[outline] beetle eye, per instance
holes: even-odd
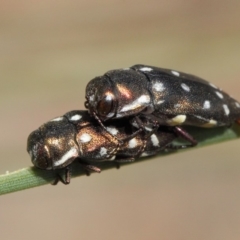
[[[114,111],[114,101],[112,97],[112,96],[107,95],[99,101],[97,105],[97,110],[98,114],[102,117],[105,117]]]

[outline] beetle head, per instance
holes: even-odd
[[[86,98],[85,107],[89,109],[89,113],[92,115],[96,114],[102,121],[113,118],[116,114],[118,101],[117,100],[115,93],[115,89],[113,85],[107,76],[100,76],[102,77],[97,77],[90,81],[88,84],[86,88]]]
[[[110,71],[103,76],[95,78],[89,82],[86,88],[86,101],[85,105],[89,110],[90,114],[98,117],[103,121],[113,118],[120,118],[133,115],[143,111],[151,105],[151,99],[150,95],[148,91],[148,82],[146,78],[142,75],[133,70],[129,69],[130,70],[116,70]]]
[[[31,158],[32,162],[35,166],[39,168],[48,170],[60,168],[64,168],[73,162],[75,158],[79,156],[79,149],[77,144],[74,140],[74,127],[62,118],[57,118],[57,121],[53,120],[43,125],[38,129],[34,131],[29,135],[27,143],[27,150]]]

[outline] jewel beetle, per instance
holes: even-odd
[[[102,76],[97,77],[90,81],[86,88],[86,100],[85,105],[89,110],[90,114],[94,116],[104,128],[103,122],[112,119],[131,117],[133,121],[138,128],[145,129],[141,119],[146,118],[156,123],[157,127],[161,125],[173,126],[173,129],[189,141],[192,145],[196,145],[197,141],[180,126],[185,125],[190,125],[207,128],[223,126],[229,126],[240,119],[240,103],[214,85],[196,76],[173,70],[137,64],[129,68],[109,71]]]
[[[84,110],[71,111],[44,124],[30,134],[27,141],[27,150],[31,158],[33,165],[41,169],[57,171],[59,169],[65,169],[65,175],[64,179],[57,174],[54,184],[59,180],[66,184],[70,183],[71,173],[71,165],[76,159],[88,171],[100,172],[102,170],[94,164],[105,161],[114,161],[117,163],[134,161],[136,158],[140,157],[153,155],[164,149],[178,149],[188,147],[184,145],[176,145],[172,144],[173,140],[177,138],[177,134],[168,127],[161,127],[154,132],[149,138],[145,139],[143,132],[139,132],[133,139],[122,141],[120,145],[115,138],[124,139],[133,134],[133,128],[127,119],[120,120],[114,120],[106,124],[107,131],[100,126],[94,118],[89,115],[88,111]]]

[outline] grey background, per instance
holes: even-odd
[[[71,0],[13,1],[0,1],[0,110],[1,114],[0,135],[0,174],[32,165],[26,150],[26,140],[29,133],[45,122],[70,110],[83,108],[85,86],[90,79],[111,69],[126,67],[139,63],[185,71],[209,80],[240,100],[239,90],[240,84],[240,13],[240,1],[236,0],[221,1],[213,0],[183,0],[113,1],[105,0],[99,1]],[[139,239],[207,240],[240,239],[240,180],[239,141],[233,141],[162,158],[158,158],[148,161],[86,177],[77,178],[67,187],[60,184],[56,187],[44,186],[7,195],[0,197],[0,239],[59,239]]]

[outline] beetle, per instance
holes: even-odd
[[[240,103],[214,85],[196,76],[173,70],[138,64],[128,68],[109,71],[102,76],[97,77],[90,81],[86,88],[86,99],[85,106],[89,111],[98,121],[103,128],[105,127],[103,123],[108,120],[121,118],[130,117],[134,123],[133,125],[138,127],[140,131],[145,129],[142,119],[146,118],[150,121],[154,122],[157,127],[160,125],[173,126],[173,130],[186,139],[193,145],[197,144],[196,140],[181,127],[183,125],[191,125],[199,127],[207,128],[225,126],[229,126],[240,119]]]
[[[41,169],[57,171],[59,169],[65,169],[64,179],[57,175],[54,185],[60,180],[65,184],[69,184],[71,176],[71,165],[74,161],[78,160],[88,172],[91,171],[99,172],[102,170],[94,164],[106,161],[115,161],[116,163],[129,162],[133,161],[139,157],[154,155],[162,150],[169,149],[179,149],[186,148],[186,145],[176,145],[172,144],[173,140],[177,138],[177,134],[168,127],[161,127],[150,136],[147,140],[144,133],[140,132],[132,139],[122,141],[120,145],[116,138],[123,139],[127,139],[127,136],[132,135],[133,131],[133,127],[127,119],[120,120],[114,120],[106,124],[107,131],[100,126],[94,118],[89,115],[88,111],[84,110],[71,111],[60,117],[55,118],[41,126],[30,134],[27,141],[27,150],[34,166]]]

